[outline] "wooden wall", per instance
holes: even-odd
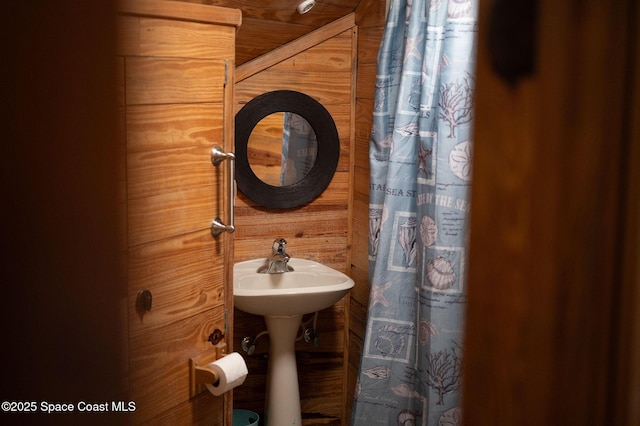
[[[347,378],[347,384],[344,394],[344,402],[347,414],[347,420],[350,420],[352,404],[356,386],[365,330],[369,296],[368,257],[369,199],[369,137],[371,131],[377,55],[385,21],[385,1],[362,1],[356,13],[356,20],[359,30],[357,55],[358,63],[356,94],[356,112],[354,158],[354,204],[351,227],[353,233],[352,244],[351,268],[350,273],[356,283],[351,293],[349,316],[349,352]]]
[[[270,254],[272,242],[276,237],[283,237],[288,241],[287,250],[291,256],[315,260],[347,273],[350,263],[350,214],[352,210],[354,117],[353,97],[355,52],[357,33],[352,17],[342,21],[336,34],[326,38],[332,29],[309,35],[297,45],[286,45],[270,54],[276,62],[262,69],[259,61],[238,68],[236,75],[241,78],[236,85],[236,112],[248,101],[265,92],[285,89],[303,92],[319,101],[330,113],[336,123],[340,140],[340,157],[337,170],[329,186],[319,198],[299,208],[284,210],[276,210],[259,207],[240,192],[236,200],[236,226],[234,249],[236,262],[253,258],[266,257]],[[321,312],[317,324],[319,339],[318,348],[301,340],[297,345],[297,352],[303,424],[344,425],[343,387],[344,383],[345,339],[347,297],[332,307]],[[268,343],[268,335],[257,340],[256,352],[251,357],[244,354],[249,368],[249,375],[245,383],[234,392],[234,406],[264,413]],[[240,341],[245,336],[258,334],[266,328],[261,317],[248,314],[235,310],[235,348],[240,351]],[[299,45],[306,45],[298,52]]]

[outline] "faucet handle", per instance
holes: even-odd
[[[276,238],[273,243],[272,250],[274,254],[280,254],[285,255],[286,244],[287,244],[285,239],[281,238]]]

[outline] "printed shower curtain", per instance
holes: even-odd
[[[353,425],[457,425],[461,423],[460,393],[463,370],[463,341],[465,294],[465,267],[471,169],[473,99],[477,21],[477,0],[392,0],[378,58],[378,67],[370,149],[371,178],[370,187],[369,251],[371,286],[367,325],[352,419]]]

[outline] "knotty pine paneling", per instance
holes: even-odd
[[[352,89],[355,84],[352,53],[356,39],[354,31],[348,30],[278,63],[237,83],[236,88],[236,111],[255,96],[273,90],[295,90],[305,93],[320,102],[330,113],[336,123],[340,140],[340,157],[337,171],[328,187],[321,196],[304,206],[286,210],[273,210],[257,206],[240,192],[236,200],[236,227],[234,247],[234,261],[269,256],[273,238],[282,237],[288,240],[287,251],[291,256],[312,259],[344,272],[348,271],[349,211],[352,194],[352,175],[353,109]],[[316,348],[302,341],[297,344],[303,424],[344,424],[343,392],[345,359],[346,304],[348,299],[344,299],[332,307],[320,312],[318,322],[320,345]],[[246,386],[234,395],[236,406],[263,412],[266,381],[266,362],[262,358],[268,349],[268,339],[265,335],[258,342],[259,350],[248,358],[252,378]],[[262,318],[235,311],[235,345],[240,348],[240,341],[244,336],[257,334],[265,328]]]
[[[159,105],[129,106],[127,110],[127,153],[145,152],[153,150],[165,150],[190,146],[209,147],[214,142],[222,143],[223,133],[222,124],[218,118],[223,114],[223,105],[218,103]]]

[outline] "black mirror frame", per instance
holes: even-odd
[[[336,170],[340,154],[340,142],[336,126],[330,114],[318,101],[303,93],[287,90],[279,90],[262,94],[248,102],[235,116],[235,151],[236,181],[239,190],[255,203],[268,208],[287,209],[301,206],[318,197],[330,183]],[[247,152],[249,138],[256,125],[265,117],[276,112],[293,112],[307,120],[314,130],[317,140],[317,151],[316,160],[306,176],[292,185],[282,186],[269,185],[256,176],[249,164]]]

